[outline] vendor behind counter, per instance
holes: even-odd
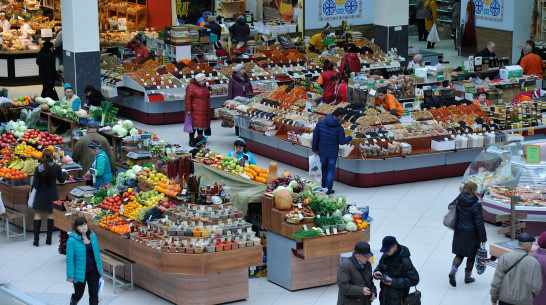
[[[325,46],[323,45],[323,41],[325,37],[329,35],[330,31],[326,30],[321,33],[320,33],[313,35],[306,49],[306,54],[313,53],[321,53],[325,50]]]
[[[398,117],[402,117],[404,112],[404,108],[402,106],[398,101],[393,95],[389,93],[386,87],[382,87],[377,90],[376,105],[376,109],[382,113],[389,113]]]

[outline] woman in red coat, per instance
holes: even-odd
[[[191,116],[194,132],[188,135],[190,138],[189,145],[194,146],[195,131],[199,135],[203,135],[204,130],[210,128],[210,92],[206,83],[206,76],[202,73],[198,73],[191,81],[186,90],[185,106],[186,113]]]
[[[323,91],[323,103],[329,104],[335,101],[335,84],[331,80],[331,76],[335,76],[339,73],[333,71],[333,64],[329,60],[325,60],[323,68],[324,72],[320,74],[319,79],[318,77],[317,83],[322,86]]]
[[[358,52],[359,54],[359,49],[355,46],[351,46],[347,51],[347,55],[343,57],[340,63],[339,75],[343,81],[348,82],[349,77],[351,72],[357,73],[361,71],[362,67],[359,57]]]

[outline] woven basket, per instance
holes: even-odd
[[[138,184],[137,182],[138,187],[141,192],[146,192],[154,189],[154,184],[151,183],[147,181],[142,179],[138,179]]]

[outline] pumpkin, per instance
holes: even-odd
[[[312,200],[312,199],[308,197],[304,199],[302,204],[304,205],[302,206],[308,206]]]
[[[281,175],[282,178],[290,177],[291,175],[289,171],[285,170]]]
[[[41,110],[44,111],[49,111],[49,106],[46,104],[41,104]]]
[[[269,184],[273,181],[278,178],[277,167],[277,162],[270,162],[269,168],[269,172],[266,178],[266,183]]]
[[[276,208],[282,210],[286,210],[292,208],[292,196],[291,194],[288,190],[284,189],[280,189],[275,196],[275,204]]]
[[[14,107],[19,107],[20,106],[19,102],[15,102],[11,105]]]

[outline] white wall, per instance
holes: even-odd
[[[376,25],[379,25],[388,27],[393,26],[408,25],[409,17],[409,6],[407,0],[381,0],[375,2],[375,8],[374,12],[375,16],[374,20]]]
[[[63,35],[63,49],[73,52],[84,52],[99,51],[99,35],[98,12],[98,4],[97,0],[61,0],[61,7]]]
[[[476,21],[476,26],[481,27],[502,30],[509,31],[513,31],[514,21],[514,13],[516,7],[518,11],[522,11],[522,5],[525,5],[525,3],[531,3],[532,6],[532,0],[517,0],[517,8],[516,5],[516,0],[503,0],[504,4],[503,21],[501,22],[490,21],[478,19]],[[467,4],[469,0],[461,0],[461,19],[466,18],[466,10]],[[525,12],[530,20],[531,10]]]
[[[533,7],[533,2],[530,0],[518,1],[518,5],[516,10],[514,10],[514,20],[518,21],[514,23],[513,30],[512,53],[512,60],[515,65],[520,57],[521,53],[521,49],[517,48],[517,44],[525,43],[525,41],[529,39],[530,32],[531,32],[530,28],[532,23],[531,14]]]
[[[319,15],[319,0],[305,0],[305,4],[304,8],[305,12],[305,30],[319,29],[323,28],[327,22],[325,21],[320,21],[318,17]],[[374,22],[374,8],[379,2],[387,0],[362,0],[363,8],[362,17],[357,19],[347,19],[348,24],[358,25],[373,24]],[[342,20],[328,21],[332,27],[337,27],[341,25]],[[405,0],[406,4],[406,8],[408,8],[407,0]]]

